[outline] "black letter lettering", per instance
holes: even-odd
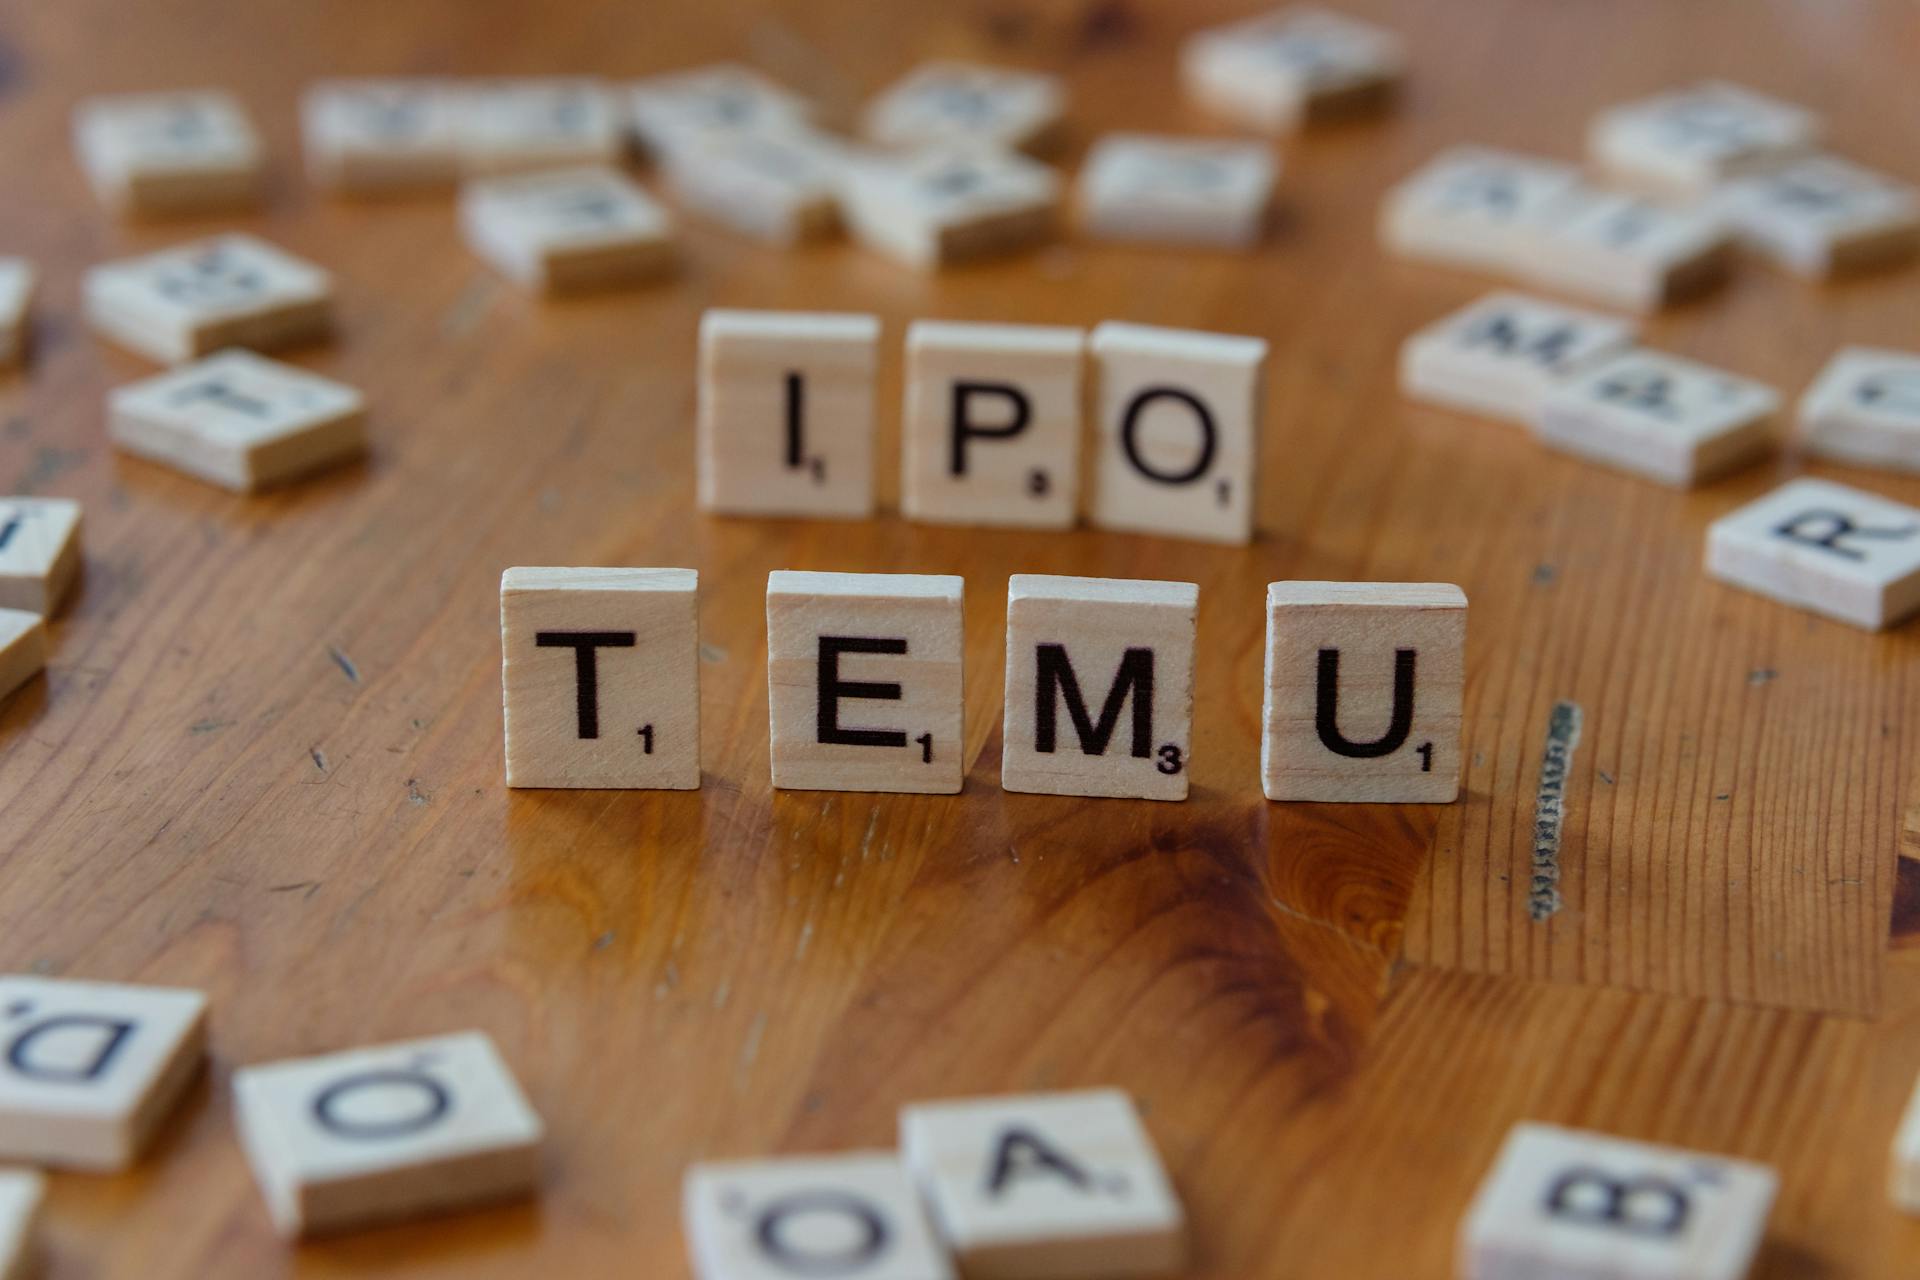
[[[22,525],[22,520],[18,517],[11,517],[4,524],[0,524],[0,550],[4,550],[9,544],[16,533]]]
[[[313,1118],[320,1128],[338,1137],[359,1140],[382,1140],[406,1136],[426,1129],[446,1115],[451,1107],[451,1099],[445,1087],[435,1079],[416,1070],[383,1070],[356,1074],[333,1083],[315,1097],[312,1106]],[[338,1114],[337,1107],[344,1097],[366,1088],[413,1089],[421,1094],[421,1105],[416,1112],[385,1119],[358,1120]]]
[[[1676,1236],[1684,1229],[1689,1213],[1689,1200],[1685,1190],[1669,1180],[1651,1175],[1622,1180],[1590,1168],[1576,1168],[1560,1175],[1549,1188],[1544,1206],[1548,1214],[1594,1225],[1616,1226],[1632,1233],[1656,1236]],[[1641,1204],[1648,1197],[1657,1202],[1652,1211]]]
[[[799,372],[789,371],[785,377],[786,465],[790,469],[799,469],[803,466],[804,443],[804,384]]]
[[[569,647],[575,649],[576,669],[578,737],[582,739],[597,739],[599,735],[597,687],[597,647],[635,647],[637,638],[635,632],[572,632],[542,631],[535,634],[536,647]]]
[[[1022,433],[1029,425],[1031,410],[1029,399],[1023,391],[1009,384],[980,382],[956,381],[952,387],[950,430],[950,474],[958,476],[967,474],[967,442],[970,437],[993,438],[1008,438]],[[974,422],[969,411],[969,400],[976,395],[1001,396],[1011,403],[1011,414],[1005,425],[990,427]]]
[[[1017,1127],[1004,1130],[997,1145],[986,1188],[989,1194],[996,1197],[1004,1193],[1008,1184],[1016,1178],[1035,1175],[1044,1170],[1065,1180],[1081,1192],[1093,1190],[1093,1181],[1084,1169],[1029,1130]]]
[[[908,740],[905,731],[843,728],[838,723],[839,699],[858,698],[878,700],[900,700],[903,695],[899,683],[844,681],[839,678],[839,658],[844,653],[904,655],[909,649],[905,638],[819,636],[818,644],[816,736],[818,743],[863,746],[904,747]]]
[[[1321,649],[1319,653],[1316,707],[1316,729],[1323,744],[1336,754],[1350,758],[1369,759],[1387,756],[1399,749],[1408,738],[1413,721],[1416,653],[1413,649],[1397,649],[1395,655],[1393,704],[1388,728],[1383,736],[1371,742],[1354,742],[1344,736],[1338,726],[1340,649]]]
[[[1920,529],[1911,524],[1903,528],[1874,527],[1858,525],[1848,516],[1838,511],[1815,509],[1803,512],[1775,527],[1773,533],[1791,541],[1829,551],[1841,557],[1857,561],[1864,560],[1866,555],[1857,549],[1840,545],[1840,540],[1849,535],[1895,541],[1904,540],[1915,535]],[[1829,526],[1823,534],[1815,536],[1802,529],[1808,522],[1824,522]]]
[[[822,1190],[797,1192],[766,1205],[758,1214],[754,1231],[761,1253],[786,1271],[807,1276],[841,1276],[880,1259],[887,1251],[890,1235],[885,1218],[873,1205],[848,1193]],[[828,1252],[807,1245],[795,1246],[786,1239],[785,1226],[789,1219],[811,1214],[841,1216],[851,1220],[858,1232],[858,1239],[844,1248]]]
[[[22,1076],[42,1082],[66,1084],[83,1084],[100,1078],[136,1029],[134,1022],[95,1015],[74,1014],[51,1017],[34,1024],[17,1034],[10,1043],[6,1057],[7,1064]],[[86,1063],[67,1066],[33,1063],[28,1056],[30,1049],[44,1034],[73,1029],[97,1031],[102,1037]]]
[[[1124,654],[1108,692],[1097,724],[1090,720],[1079,684],[1064,644],[1053,643],[1036,645],[1035,751],[1054,754],[1057,740],[1057,704],[1063,700],[1085,755],[1103,756],[1117,727],[1122,706],[1132,693],[1131,757],[1149,758],[1153,734],[1154,650],[1143,647],[1130,647]]]
[[[1121,443],[1128,460],[1141,474],[1157,482],[1172,485],[1189,483],[1204,475],[1210,466],[1216,449],[1216,429],[1209,410],[1196,396],[1180,388],[1152,385],[1137,392],[1123,414],[1121,426]],[[1171,399],[1186,405],[1191,409],[1201,433],[1201,444],[1195,462],[1185,471],[1164,472],[1154,469],[1140,454],[1136,437],[1140,418],[1145,408],[1157,399]]]

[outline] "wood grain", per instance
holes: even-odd
[[[1920,11],[1896,1],[1358,4],[1408,36],[1415,69],[1398,113],[1287,143],[1280,229],[1253,257],[1115,249],[1069,240],[1010,261],[925,277],[840,244],[784,253],[690,224],[679,278],[636,293],[544,303],[502,282],[458,245],[451,200],[336,202],[298,177],[295,96],[320,75],[595,72],[627,78],[739,55],[846,111],[924,56],[968,56],[1062,72],[1072,93],[1070,160],[1101,130],[1205,128],[1174,92],[1176,40],[1247,5],[981,0],[875,10],[843,0],[769,9],[741,0],[662,6],[426,0],[375,7],[0,3],[0,244],[44,271],[30,371],[0,385],[0,491],[76,496],[87,504],[87,571],[74,607],[55,624],[51,675],[0,706],[0,969],[202,986],[213,995],[213,1072],[137,1173],[52,1182],[52,1277],[684,1275],[677,1183],[691,1159],[891,1143],[901,1102],[988,1091],[1117,1084],[1137,1096],[1192,1215],[1202,1278],[1444,1275],[1455,1221],[1508,1124],[1524,1115],[1778,1161],[1785,1183],[1763,1271],[1773,1277],[1910,1275],[1920,1230],[1885,1207],[1883,1153],[1920,1059],[1920,890],[1916,776],[1917,633],[1867,636],[1707,581],[1698,567],[1706,523],[1802,467],[1783,460],[1684,496],[1544,453],[1511,428],[1401,401],[1392,374],[1399,341],[1493,283],[1382,257],[1371,224],[1382,191],[1445,143],[1474,140],[1573,158],[1594,109],[1707,72],[1814,103],[1855,160],[1910,170]],[[707,305],[875,311],[882,315],[883,501],[894,506],[903,326],[915,317],[1089,326],[1106,319],[1253,334],[1270,341],[1257,541],[1246,549],[1134,536],[702,517],[693,510],[695,330]],[[89,337],[78,318],[84,267],[231,226],[255,232],[337,273],[341,337],[299,361],[368,393],[371,458],[288,492],[240,499],[105,448],[104,393],[152,368]],[[472,1027],[492,1033],[551,1130],[537,1204],[289,1250],[276,1241],[233,1138],[226,1083],[237,1065]],[[1435,808],[1267,804],[1257,780],[1263,586],[1280,578],[1460,582],[1471,599],[1463,800]],[[497,578],[508,564],[690,565],[702,573],[704,789],[690,793],[509,794],[502,780]],[[769,792],[763,584],[775,568],[965,574],[967,789],[956,797]],[[1200,583],[1192,800],[1178,805],[1007,794],[997,787],[1005,577],[1021,571]],[[66,113],[88,92],[202,84],[230,87],[255,111],[275,164],[265,213],[128,227],[98,211],[69,155]],[[1913,346],[1920,306],[1915,270],[1816,288],[1746,265],[1730,288],[1654,320],[1652,342],[1797,392],[1842,341]],[[1559,913],[1537,925],[1528,912],[1531,839],[1549,712],[1565,700],[1585,713],[1566,784]],[[1810,468],[1915,503],[1920,479]]]

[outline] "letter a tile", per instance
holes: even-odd
[[[1271,800],[1443,803],[1456,799],[1461,773],[1461,732],[1467,599],[1455,585],[1345,582],[1277,582],[1269,585],[1262,769],[1264,793]]]
[[[119,1171],[134,1163],[194,1077],[204,1057],[206,997],[197,991],[9,975],[0,977],[0,1158],[89,1171]]]

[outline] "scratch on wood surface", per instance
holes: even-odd
[[[330,657],[352,683],[358,684],[360,680],[360,674],[356,665],[350,657],[337,646],[329,645],[327,650]]]
[[[1559,890],[1561,841],[1565,808],[1565,790],[1571,759],[1580,739],[1584,714],[1578,703],[1558,701],[1551,711],[1536,800],[1528,912],[1535,922],[1545,921],[1563,906]]]

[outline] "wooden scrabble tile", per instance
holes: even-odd
[[[931,522],[1053,528],[1072,527],[1078,508],[1083,331],[1071,327],[922,321],[911,324],[907,337],[906,399],[902,425],[902,510],[909,518]]]
[[[1763,1237],[1778,1181],[1771,1168],[1748,1162],[1541,1124],[1524,1123],[1514,1126],[1460,1226],[1458,1263],[1461,1280],[1505,1280],[1522,1276],[1574,1280],[1739,1280],[1746,1276]]]
[[[844,148],[821,135],[799,127],[783,129],[716,131],[705,136],[699,145],[671,150],[661,162],[666,186],[674,198],[693,212],[755,239],[786,247],[830,236],[841,228],[840,197],[848,161]]]
[[[698,497],[702,509],[733,514],[866,518],[874,511],[875,383],[880,322],[872,315],[710,309],[701,320],[698,426]]]
[[[1269,584],[1261,766],[1264,794],[1271,800],[1448,803],[1457,797],[1460,779],[1467,599],[1458,587],[1446,583],[1289,582]]]
[[[1262,339],[1108,322],[1096,327],[1090,341],[1096,364],[1097,484],[1091,522],[1106,529],[1168,534],[1229,543],[1247,544],[1253,536],[1256,462],[1266,344]]]
[[[1811,453],[1861,466],[1920,471],[1920,354],[1864,347],[1848,347],[1837,353],[1799,403],[1800,444]]]
[[[100,201],[119,213],[161,215],[246,208],[258,203],[264,170],[262,147],[244,109],[235,97],[217,90],[101,97],[83,101],[74,112],[74,138],[80,164]]]
[[[36,285],[35,271],[25,259],[0,257],[0,368],[19,363],[25,350],[29,311]]]
[[[14,975],[0,976],[0,1157],[58,1167],[99,1171],[123,1170],[134,1163],[193,1080],[205,1055],[207,997],[198,991]]]
[[[487,176],[549,168],[614,165],[622,158],[627,124],[614,96],[601,81],[587,77],[523,77],[486,81],[465,88],[459,95],[461,162],[465,174]]]
[[[692,789],[700,786],[698,576],[695,570],[652,568],[521,568],[506,569],[501,584],[503,671],[507,781],[510,787]]]
[[[1528,247],[1543,221],[1578,184],[1578,175],[1571,166],[1489,148],[1459,147],[1446,150],[1389,192],[1382,205],[1379,231],[1383,245],[1393,253],[1444,265],[1505,273],[1524,269]]]
[[[325,271],[249,235],[230,233],[155,253],[90,268],[84,280],[84,301],[88,322],[105,337],[163,363],[179,363],[231,345],[268,351],[325,337],[332,325],[332,282]]]
[[[1404,72],[1406,57],[1401,40],[1389,31],[1344,15],[1306,7],[1283,9],[1227,26],[1205,30],[1191,37],[1182,48],[1180,71],[1186,94],[1205,108],[1236,124],[1257,129],[1287,130],[1304,122],[1374,110],[1386,105]]]
[[[1732,84],[1705,82],[1610,108],[1593,119],[1588,132],[1589,161],[1612,182],[1657,195],[1686,200],[1705,197],[1723,180],[1769,165],[1811,147],[1820,139],[1821,121],[1809,111]]]
[[[1715,521],[1708,529],[1705,569],[1710,576],[1796,606],[1870,630],[1889,628],[1920,609],[1920,510],[1871,493],[1819,479],[1801,477]]]
[[[1814,155],[1728,182],[1716,190],[1711,205],[1737,230],[1743,242],[1777,264],[1800,275],[1818,278],[1910,258],[1920,246],[1920,192],[1911,186],[1833,156]]]
[[[954,576],[776,571],[769,575],[767,598],[772,785],[786,789],[957,794],[963,783],[962,579]]]
[[[1916,1086],[1903,1115],[1892,1145],[1889,1167],[1889,1195],[1895,1207],[1910,1215],[1920,1215],[1920,1086]]]
[[[935,1238],[909,1173],[892,1152],[856,1152],[824,1156],[695,1163],[683,1181],[683,1228],[696,1280],[800,1280],[807,1277],[833,1277],[837,1280],[955,1280],[947,1253]]]
[[[1675,487],[1686,489],[1749,463],[1773,448],[1780,397],[1771,387],[1665,353],[1639,348],[1592,365],[1563,381],[1548,394],[1534,423],[1537,437],[1553,448]]]
[[[913,266],[928,269],[1027,247],[1052,234],[1059,200],[1059,177],[1052,168],[1012,153],[974,147],[944,147],[902,157],[867,157],[851,160],[845,170],[842,211],[855,238],[869,248]]]
[[[1610,305],[1650,310],[1719,285],[1732,270],[1734,237],[1730,226],[1718,214],[1699,209],[1678,209],[1625,193],[1576,187],[1549,204],[1520,247],[1519,274],[1530,282]]]
[[[315,185],[347,193],[378,194],[451,186],[458,178],[462,167],[462,97],[450,82],[434,79],[344,79],[316,82],[302,97],[302,123],[307,170]]]
[[[1066,795],[1185,800],[1189,786],[1198,587],[1194,583],[1020,574],[1009,579],[1001,785],[1007,791]]]
[[[537,1187],[543,1127],[488,1035],[468,1032],[239,1069],[232,1075],[236,1128],[277,1229],[288,1238],[328,1233],[530,1195]]]
[[[1188,138],[1114,132],[1094,145],[1081,171],[1077,191],[1080,224],[1086,233],[1102,239],[1187,246],[1250,248],[1265,235],[1279,165],[1267,144],[1234,140]]]
[[[940,1233],[968,1280],[1042,1280],[1071,1276],[1113,1278],[1175,1275],[1186,1266],[1184,1213],[1130,1097],[1117,1089],[912,1103],[900,1112],[901,1156],[918,1182]]]
[[[36,1274],[40,1252],[38,1238],[40,1212],[45,1190],[45,1180],[38,1172],[24,1169],[0,1169],[0,1280],[28,1280]]]
[[[702,149],[723,137],[805,129],[815,116],[811,103],[750,68],[735,63],[720,63],[696,69],[652,77],[635,82],[628,92],[632,128],[647,152],[659,161],[679,152]]]
[[[677,258],[672,225],[665,211],[634,183],[610,169],[580,168],[543,171],[474,181],[463,187],[460,198],[460,225],[469,247],[515,281],[553,293],[625,286],[657,279],[671,270]]]
[[[0,608],[17,609],[52,617],[68,594],[80,568],[81,506],[70,499],[24,497],[0,497]]]
[[[108,398],[108,438],[121,449],[235,491],[250,492],[282,484],[363,455],[366,448],[364,400],[357,389],[239,349],[226,351],[115,390]]]
[[[1399,373],[1402,392],[1410,398],[1526,425],[1532,424],[1548,394],[1574,372],[1631,348],[1636,332],[1634,324],[1613,316],[1570,308],[1517,293],[1490,294],[1409,337],[1401,347]]]
[[[862,128],[867,140],[882,146],[910,149],[954,144],[977,144],[1040,153],[1059,143],[1064,121],[1066,92],[1059,76],[947,60],[923,64],[880,94],[865,111]]]
[[[47,649],[44,622],[40,614],[23,610],[0,607],[0,700],[5,698],[41,672],[45,666]],[[4,1141],[0,1139],[0,1156],[5,1156]]]

